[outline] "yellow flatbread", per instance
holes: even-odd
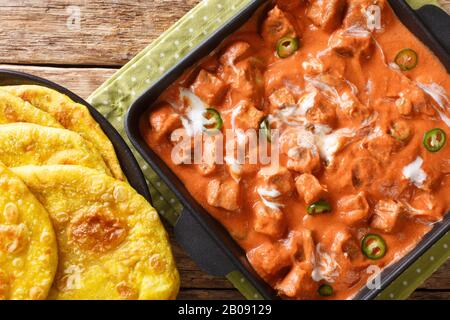
[[[104,173],[111,174],[97,149],[91,147],[81,136],[74,132],[65,129],[46,127],[34,124],[26,123],[0,124],[0,160],[8,167],[15,167],[27,165],[62,164],[69,164],[82,165],[86,167],[92,168]]]
[[[21,180],[0,163],[0,299],[46,299],[57,268],[57,252],[55,236],[48,213],[32,194]]]
[[[167,235],[156,212],[144,198],[138,194],[127,184],[93,170],[79,166],[57,165],[55,166],[26,166],[12,169],[28,186],[41,202],[50,214],[57,236],[59,252],[59,266],[53,287],[49,299],[175,299],[179,288],[179,278],[169,244]]]
[[[39,124],[44,126],[60,128],[63,128],[61,124],[51,115],[33,106],[29,103],[25,101],[20,98],[13,95],[6,91],[1,89],[3,87],[0,87],[0,124],[5,124],[9,123],[22,122]]]
[[[24,85],[20,86],[6,86],[1,88],[30,103],[34,106],[48,113],[52,116],[65,128],[78,133],[95,147],[99,151],[114,177],[120,180],[126,180],[119,163],[112,144],[102,130],[100,126],[92,117],[88,109],[83,105],[76,103],[66,96],[54,90],[45,87],[32,85]]]

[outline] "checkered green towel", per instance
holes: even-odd
[[[153,204],[160,214],[171,223],[175,223],[182,207],[179,201],[168,188],[132,147],[124,131],[124,115],[131,104],[135,99],[179,60],[237,12],[250,4],[252,0],[204,0],[122,68],[91,95],[88,101],[104,115],[122,135],[133,151],[147,179],[153,200]],[[431,249],[381,295],[382,298],[401,299],[407,298],[417,287],[449,257],[448,245],[450,241],[450,235],[448,234],[442,240]],[[233,272],[228,277],[248,299],[261,298],[258,294],[245,280],[238,272]],[[411,0],[415,7],[435,1]]]

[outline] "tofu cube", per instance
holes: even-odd
[[[307,11],[307,17],[319,28],[329,32],[334,30],[339,27],[342,21],[346,6],[346,0],[313,0],[310,5]]]
[[[313,203],[321,199],[325,196],[327,192],[326,188],[322,186],[318,180],[314,175],[307,173],[301,175],[297,178],[295,183],[297,191],[299,195],[304,201],[308,205]]]
[[[244,130],[251,129],[258,129],[260,123],[264,116],[264,113],[256,108],[251,102],[246,101],[242,101],[237,108],[238,111],[235,117],[235,125],[239,128]]]
[[[446,212],[444,204],[437,197],[430,193],[425,191],[417,194],[413,198],[410,203],[411,207],[415,210],[409,210],[405,213],[421,221],[434,222],[438,221],[442,219],[445,212]]]
[[[316,90],[311,91],[313,92],[308,92],[300,98],[299,103],[302,109],[306,111],[306,117],[309,122],[317,124],[322,124],[327,125],[330,127],[334,127],[337,121],[336,108],[333,104],[329,103],[327,99],[319,92]]]
[[[390,135],[383,133],[379,136],[371,139],[364,145],[368,148],[367,149],[371,154],[373,158],[377,159],[381,163],[389,163],[392,159],[391,155],[401,146],[401,143]]]
[[[386,5],[386,0],[353,0],[350,1],[344,18],[343,25],[345,28],[349,28],[357,26],[367,28],[368,23],[367,12],[369,6],[373,5],[378,6],[382,11]]]
[[[269,101],[271,105],[274,109],[281,109],[290,106],[297,104],[293,95],[287,88],[283,87],[273,92],[269,97]]]
[[[228,85],[223,81],[211,73],[205,70],[201,70],[198,75],[195,81],[191,87],[192,91],[203,101],[210,106],[215,106],[220,103],[228,89]]]
[[[322,164],[319,153],[315,151],[310,148],[300,147],[293,147],[288,152],[288,156],[289,158],[287,162],[287,168],[294,171],[302,173],[312,173],[316,172],[320,169]]]
[[[270,208],[266,206],[261,202],[257,202],[253,207],[254,217],[254,227],[255,231],[269,236],[274,238],[279,237],[284,233],[285,229],[285,222],[283,214],[281,210],[277,209]]]
[[[251,53],[251,48],[250,44],[244,41],[237,41],[228,46],[224,51],[224,53],[220,56],[219,61],[222,65],[233,65],[237,62],[249,57],[250,51]]]
[[[275,6],[272,10],[268,12],[267,16],[262,26],[262,36],[265,42],[269,44],[274,49],[279,39],[285,36],[296,36],[295,28],[289,20],[284,12],[280,10],[278,6]]]
[[[324,248],[335,255],[338,263],[349,260],[353,260],[361,257],[361,252],[360,245],[353,235],[348,227],[342,224],[334,224],[336,225],[331,225],[322,237],[321,243],[323,244]]]
[[[294,264],[292,268],[286,276],[280,282],[276,284],[275,289],[278,290],[281,295],[291,298],[295,298],[300,294],[302,290],[304,290],[309,278],[306,271],[301,268],[299,264]]]
[[[267,281],[272,279],[283,269],[287,267],[292,263],[291,259],[292,259],[291,255],[283,249],[279,242],[272,243],[270,242],[264,242],[264,243],[254,248],[247,252],[247,257],[251,264],[261,277]]]
[[[281,136],[279,140],[280,147],[280,151],[284,154],[288,156],[287,167],[289,169],[301,173],[312,173],[318,171],[321,167],[321,161],[319,152],[317,152],[315,145],[307,146],[302,145],[302,141],[299,140],[299,134],[297,130],[293,129],[287,129]]]
[[[361,31],[361,33],[353,33],[347,30],[337,30],[331,37],[329,41],[329,45],[333,50],[333,51],[342,56],[351,57],[358,56],[365,57],[365,58],[370,56],[372,51],[374,42],[370,33],[364,30]]]
[[[258,58],[251,57],[235,63],[235,65],[225,65],[219,70],[220,76],[232,89],[231,94],[232,95],[234,91],[238,92],[242,100],[250,100],[254,105],[259,107],[262,104],[264,92],[264,81],[263,70],[264,66]]]
[[[370,214],[369,209],[369,205],[363,192],[360,192],[359,194],[347,196],[338,201],[338,208],[340,217],[345,224],[349,226],[354,226],[368,220]]]
[[[381,230],[387,233],[391,232],[394,228],[399,217],[403,209],[402,205],[398,202],[391,200],[386,201],[379,201],[375,207],[373,216],[371,222],[370,227]]]
[[[163,139],[167,139],[174,130],[182,126],[180,118],[178,114],[174,112],[170,104],[164,103],[156,109],[150,113],[149,120],[150,127],[153,138],[157,141],[162,141]]]
[[[233,180],[229,179],[224,181],[218,179],[214,179],[209,182],[207,189],[207,203],[212,206],[222,208],[229,211],[236,211],[239,207],[239,195],[240,191],[239,184]]]
[[[270,166],[262,168],[258,173],[258,176],[261,181],[261,186],[268,190],[276,190],[282,195],[291,193],[294,189],[294,183],[292,175],[289,170],[283,167],[277,166]]]

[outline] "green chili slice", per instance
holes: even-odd
[[[204,127],[204,131],[208,133],[213,133],[217,132],[221,129],[223,125],[223,121],[221,116],[219,112],[215,109],[211,108],[207,108],[205,113],[205,117],[208,121],[209,122],[202,127]]]
[[[425,133],[423,140],[423,144],[428,151],[433,152],[437,152],[443,148],[446,143],[446,134],[443,130],[439,128],[435,128]]]
[[[266,137],[269,142],[271,142],[271,130],[269,121],[267,117],[265,117],[260,123],[259,128],[262,132],[265,137]]]
[[[330,204],[326,201],[325,200],[321,200],[312,204],[307,207],[307,212],[308,214],[313,215],[323,213],[331,212],[332,209]]]
[[[319,287],[318,292],[320,296],[322,296],[326,297],[331,296],[333,295],[334,291],[332,286],[328,284],[323,284]]]
[[[413,50],[408,48],[402,50],[397,54],[395,58],[395,62],[399,67],[402,71],[407,71],[411,70],[415,68],[418,62],[418,57],[417,53]]]
[[[296,37],[291,37],[287,36],[282,38],[277,42],[276,50],[277,48],[277,53],[278,57],[282,58],[286,58],[290,56],[299,49],[299,39]]]
[[[363,238],[361,246],[363,254],[368,258],[374,260],[380,259],[381,258],[385,255],[387,250],[387,246],[385,241],[380,235],[374,234],[368,234]]]

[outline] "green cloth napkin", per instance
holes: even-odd
[[[124,114],[135,99],[180,59],[206,38],[215,30],[231,18],[234,14],[250,4],[252,0],[204,0],[193,9],[123,67],[92,94],[87,100],[108,119],[124,138],[133,151],[147,179],[154,206],[162,216],[174,225],[183,207],[178,200],[158,176],[132,147],[124,131]],[[449,257],[450,234],[448,234],[383,292],[379,298],[388,299],[402,299],[406,298]],[[261,297],[239,272],[235,271],[226,276],[248,299],[260,299]],[[435,1],[412,0],[415,6]]]
[[[430,4],[428,5],[433,5],[440,6],[438,0],[407,0],[408,4],[414,9],[417,9],[425,5]]]

